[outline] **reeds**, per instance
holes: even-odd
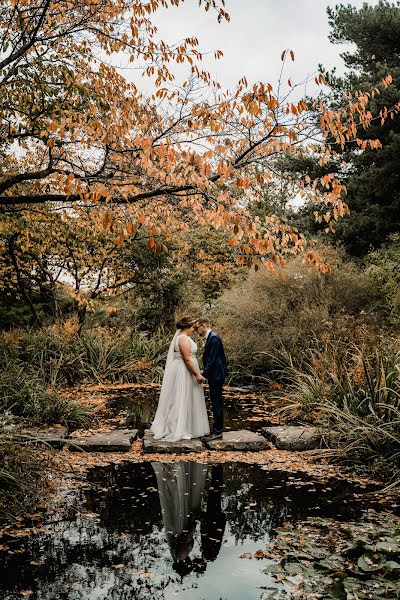
[[[357,462],[370,462],[381,457],[392,462],[395,471],[400,460],[400,352],[393,347],[382,347],[373,352],[351,346],[331,345],[320,348],[310,348],[296,364],[290,354],[283,351],[275,358],[276,367],[272,376],[279,379],[283,386],[277,395],[286,402],[281,411],[292,418],[315,423],[326,433],[331,447],[337,448],[343,458]]]
[[[51,461],[50,455],[45,458],[28,445],[21,444],[21,437],[15,435],[8,429],[0,425],[0,520],[9,519],[24,511],[31,510],[34,503],[38,498],[46,485],[47,474]]]
[[[106,328],[88,329],[80,335],[68,332],[60,326],[40,330],[16,331],[13,339],[12,333],[7,332],[7,340],[0,341],[0,362],[7,360],[34,370],[38,378],[50,386],[70,386],[78,383],[127,382],[159,381],[162,377],[163,365],[171,335],[164,332],[149,336],[128,328],[124,331],[114,332]]]
[[[76,402],[63,398],[55,389],[48,389],[35,373],[21,364],[10,361],[3,364],[0,374],[0,415],[10,415],[23,418],[35,424],[42,424],[61,423],[72,429],[89,426],[93,419],[93,415],[89,408],[83,406]]]

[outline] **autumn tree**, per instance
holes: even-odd
[[[196,38],[188,38],[177,44],[169,44],[159,38],[153,17],[159,7],[178,6],[181,0],[97,0],[92,1],[4,0],[0,23],[3,53],[1,62],[1,127],[0,150],[4,158],[0,175],[0,204],[10,212],[19,207],[29,218],[33,207],[48,205],[49,227],[57,227],[52,215],[61,208],[71,214],[75,207],[91,207],[102,227],[113,234],[117,245],[136,235],[140,228],[154,254],[162,251],[162,238],[167,242],[177,225],[185,232],[199,226],[229,229],[229,244],[238,248],[238,263],[243,265],[284,263],[285,256],[301,253],[319,269],[318,257],[302,234],[275,215],[257,218],[237,199],[236,189],[257,200],[267,182],[277,177],[278,159],[283,154],[315,156],[322,165],[339,160],[336,148],[356,139],[359,127],[369,128],[373,117],[368,105],[374,91],[344,94],[334,111],[319,97],[313,104],[297,97],[297,86],[291,81],[275,86],[261,82],[250,85],[244,76],[233,91],[222,90],[201,67],[202,55]],[[314,204],[317,218],[324,221],[327,229],[347,213],[345,184],[331,172],[312,180],[309,176],[292,179],[288,173],[278,173],[290,179],[293,191]],[[156,88],[151,98],[144,98],[135,84],[128,82],[111,63],[113,55],[123,52],[153,80]],[[173,63],[186,63],[191,72],[189,80],[181,87],[171,87]],[[215,12],[218,19],[228,19],[223,0],[204,0],[199,6]],[[362,140],[359,149],[379,147],[377,140]],[[295,59],[293,52],[285,49],[281,58],[284,63]],[[398,110],[398,104],[383,114],[383,122]],[[383,79],[385,87],[391,84],[389,73]],[[317,125],[312,107],[320,112]],[[126,206],[122,219],[120,206]],[[324,83],[322,74],[316,83]]]
[[[11,302],[21,301],[29,308],[34,323],[40,321],[37,305],[48,306],[54,319],[60,316],[59,295],[65,284],[69,285],[74,298],[74,303],[80,325],[82,325],[88,306],[96,300],[102,297],[126,288],[133,278],[133,274],[124,258],[121,246],[116,239],[113,231],[104,228],[99,222],[95,211],[84,204],[76,204],[73,209],[60,208],[56,210],[46,205],[40,205],[34,210],[25,211],[22,207],[13,207],[11,214],[12,218],[4,219],[2,231],[0,235],[0,269],[3,295]],[[135,236],[131,236],[131,241],[135,242]],[[6,217],[8,208],[4,210]]]

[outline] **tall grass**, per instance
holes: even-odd
[[[0,414],[21,417],[35,424],[41,424],[62,423],[71,429],[89,426],[93,419],[93,415],[90,409],[70,400],[62,398],[56,390],[47,388],[35,373],[22,365],[10,361],[3,364],[3,368],[0,374]]]
[[[38,498],[46,485],[47,472],[51,465],[51,456],[44,458],[43,454],[39,454],[27,445],[21,445],[21,440],[0,424],[0,520],[9,519],[24,511],[31,510],[34,503]]]
[[[275,358],[276,364],[274,375],[281,383],[281,388],[277,395],[286,402],[281,410],[295,419],[314,422],[329,433],[330,443],[337,448],[344,457],[358,461],[369,461],[382,457],[400,465],[400,352],[394,347],[383,347],[373,352],[345,345],[341,346],[329,344],[322,348],[311,348],[306,352],[301,361],[295,362],[289,353],[282,352]]]
[[[162,376],[164,362],[171,335],[160,331],[157,335],[148,336],[130,329],[114,332],[106,328],[90,329],[83,331],[81,335],[69,331],[60,323],[58,326],[28,331],[19,330],[2,335],[2,343],[0,343],[0,363],[7,360],[32,368],[40,379],[50,386],[67,386],[84,382],[96,383],[121,381],[126,382],[158,381]]]

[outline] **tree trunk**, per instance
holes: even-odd
[[[37,313],[34,305],[27,291],[22,278],[17,259],[15,253],[15,244],[18,234],[14,233],[11,236],[8,241],[8,251],[13,265],[15,270],[17,280],[18,288],[20,292],[23,299],[31,311],[34,323],[41,323]]]

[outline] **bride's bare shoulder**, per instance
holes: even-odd
[[[190,337],[184,334],[180,334],[177,338],[177,342],[179,346],[179,347],[183,347],[186,348],[191,346],[191,341],[192,341]]]

